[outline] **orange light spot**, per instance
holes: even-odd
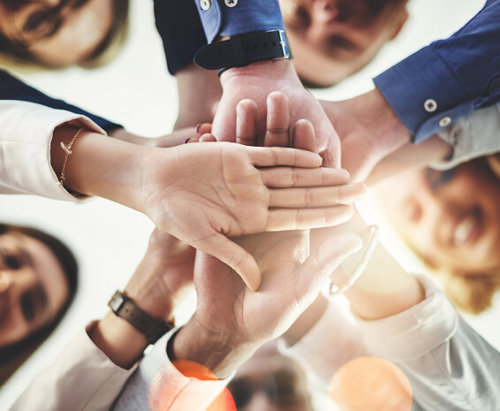
[[[346,364],[336,373],[331,382],[328,396],[344,411],[382,410],[387,411],[410,411],[412,406],[412,390],[408,378],[396,365],[382,359],[374,357],[362,357],[351,361]]]

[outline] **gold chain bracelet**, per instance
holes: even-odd
[[[65,153],[65,157],[63,163],[60,175],[58,184],[63,186],[66,177],[65,174],[66,169],[69,158],[73,152],[71,150],[76,140],[80,134],[80,133],[86,129],[80,127],[74,135],[69,144],[67,145],[62,141],[60,142],[60,146]]]

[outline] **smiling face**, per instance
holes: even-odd
[[[358,71],[370,62],[383,45],[397,35],[408,17],[404,1],[356,0],[279,0],[297,71],[301,78],[307,82],[319,86],[330,86]],[[380,3],[384,6],[375,7],[375,3]]]
[[[24,234],[12,232],[0,235],[0,347],[20,341],[53,320],[61,310],[69,296],[69,288],[64,271],[53,252],[42,242]]]
[[[480,275],[491,272],[499,272],[500,266],[500,181],[490,170],[485,161],[479,160],[458,166],[452,176],[433,171],[411,171],[384,182],[377,189],[377,195],[389,217],[407,242],[432,266],[465,275]]]
[[[24,48],[39,61],[47,65],[56,67],[83,63],[91,56],[104,40],[110,31],[113,21],[114,8],[113,0],[31,0],[23,3],[21,7],[9,7],[0,1],[0,31],[15,44]]]

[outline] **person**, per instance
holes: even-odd
[[[344,294],[349,304],[339,295],[328,298],[318,298],[285,334],[281,352],[294,358],[314,377],[314,384],[344,409],[429,410],[438,409],[495,409],[500,393],[496,383],[500,370],[500,355],[463,320],[453,306],[427,277],[411,275],[404,270],[381,244],[377,244],[363,274]],[[341,227],[358,233],[367,225],[356,215],[348,224],[351,228]],[[345,271],[338,270],[332,276],[333,283],[341,286],[348,278]],[[317,236],[325,237],[338,232],[339,228],[322,230]]]
[[[308,87],[315,88],[332,86],[366,66],[386,43],[392,40],[398,35],[408,19],[407,0],[378,0],[374,1],[362,0],[279,0],[287,33],[294,56],[294,64],[301,81]]]
[[[500,215],[498,207],[500,199],[500,189],[499,178],[490,168],[486,158],[479,158],[445,171],[439,171],[428,168],[423,170],[414,170],[401,174],[378,185],[376,191],[377,197],[393,224],[404,239],[432,270],[442,275],[446,294],[460,308],[476,314],[485,310],[491,306],[493,297],[500,286],[500,263],[498,248],[500,237]],[[393,191],[394,184],[398,184],[399,190]],[[406,184],[400,184],[403,179]]]
[[[0,339],[0,384],[4,383],[12,374],[51,333],[57,326],[75,297],[78,280],[77,274],[78,270],[77,262],[72,252],[61,240],[43,231],[34,228],[1,223],[0,228]]]
[[[124,43],[128,33],[129,0],[112,0],[98,1],[94,0],[48,1],[33,2],[28,0],[17,1],[1,0],[0,5],[0,58],[5,65],[13,64],[18,67],[26,66],[31,67],[40,66],[48,68],[61,68],[70,65],[79,65],[85,67],[97,67],[113,59]],[[86,32],[85,36],[80,35],[82,30]]]

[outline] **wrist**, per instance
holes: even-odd
[[[243,67],[234,67],[224,71],[220,76],[220,80],[223,87],[225,87],[228,82],[237,81],[242,78],[255,78],[258,86],[260,79],[264,80],[267,85],[270,81],[280,83],[286,80],[287,84],[292,77],[300,85],[300,81],[298,78],[291,60],[285,59],[280,59],[278,60],[272,60],[255,62]]]
[[[255,342],[236,342],[232,333],[221,333],[215,330],[211,330],[203,326],[197,321],[194,315],[191,320],[183,327],[181,328],[170,343],[169,348],[169,352],[171,361],[182,360],[192,361],[200,364],[212,371],[219,379],[225,378],[233,372],[255,352],[260,344]]]
[[[366,98],[367,108],[373,115],[375,133],[370,134],[372,141],[373,148],[378,152],[379,157],[384,157],[402,146],[406,143],[410,141],[411,133],[402,122],[379,90],[377,88],[359,97]]]
[[[143,170],[142,163],[148,148],[127,143],[92,132],[83,132],[79,137],[67,166],[65,185],[70,190],[91,196],[99,196],[122,204],[140,211],[141,204],[138,200],[141,191]]]
[[[110,312],[101,320],[96,323],[88,332],[90,338],[99,349],[115,364],[123,368],[129,368],[141,357],[144,350],[149,344],[145,336],[126,321]]]

